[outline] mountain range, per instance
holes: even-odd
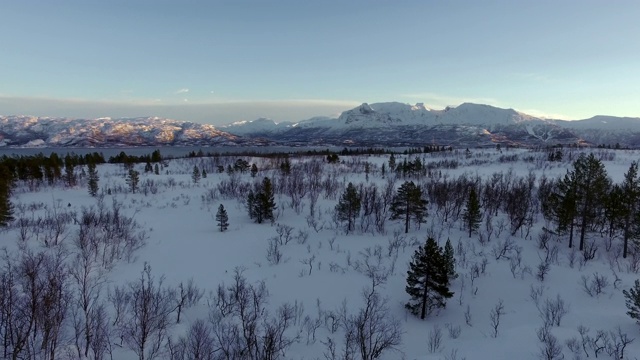
[[[640,147],[640,118],[627,118],[607,116],[596,116],[590,119],[569,121],[536,117],[513,110],[486,105],[467,103],[439,110],[430,109],[421,103],[413,105],[395,102],[364,104],[346,111],[336,118],[317,117],[297,122],[279,122],[264,118],[217,126],[153,117],[80,119],[20,116],[0,116],[0,146],[23,147],[108,147],[131,146],[250,146],[277,145],[306,146],[310,145],[359,146],[417,146],[432,144],[460,147],[488,146],[497,144],[519,146],[547,146],[560,144],[597,145],[604,144],[635,148]]]

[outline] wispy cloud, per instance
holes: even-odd
[[[188,93],[190,90],[187,88],[183,88],[178,90],[174,93],[177,94],[181,94]]]
[[[522,113],[540,118],[548,119],[567,120],[573,120],[576,118],[572,118],[563,114],[546,112],[536,109],[518,109],[516,110]]]
[[[467,97],[451,96],[428,92],[424,93],[413,93],[401,94],[400,97],[415,102],[424,102],[427,106],[444,107],[451,105],[454,106],[467,102],[490,105],[500,107],[504,107],[499,100],[493,98],[477,97]]]
[[[204,102],[187,101],[183,98],[170,100],[153,99],[106,100],[67,99],[40,97],[0,96],[0,108],[5,115],[23,115],[79,118],[124,117],[156,116],[217,125],[227,124],[238,120],[252,120],[262,117],[270,118],[278,122],[285,121],[298,121],[317,116],[336,116],[341,112],[357,106],[359,102],[318,99],[256,100],[247,99],[235,100],[229,99]]]

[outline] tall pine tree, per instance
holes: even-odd
[[[139,182],[139,172],[135,170],[131,169],[130,168],[128,175],[127,180],[126,180],[132,193],[134,193],[137,191]]]
[[[265,177],[260,185],[258,185],[255,192],[249,191],[247,198],[247,207],[250,218],[254,219],[254,222],[261,223],[267,220],[272,222],[275,220],[273,212],[277,207],[276,206],[274,198],[274,193],[271,181],[268,177]]]
[[[13,174],[7,166],[0,164],[0,227],[4,227],[8,226],[13,219],[13,205],[10,200],[12,187],[13,187]]]
[[[99,187],[98,186],[99,177],[97,172],[95,163],[90,162],[87,164],[88,170],[88,191],[90,195],[94,197],[97,195]]]
[[[220,204],[217,211],[216,216],[217,225],[220,231],[222,232],[226,231],[229,225],[228,220],[228,216],[223,204]]]
[[[197,165],[194,165],[194,167],[192,173],[192,180],[194,184],[196,184],[200,181],[201,177],[201,173]]]
[[[624,179],[619,188],[620,192],[621,224],[623,236],[623,258],[626,258],[628,254],[628,244],[630,240],[637,239],[640,235],[640,178],[638,175],[638,163],[634,161],[631,164],[628,171],[624,175]]]
[[[592,228],[594,224],[601,217],[603,204],[611,186],[611,182],[609,178],[602,162],[592,153],[587,156],[581,155],[574,164],[574,169],[576,180],[576,201],[577,217],[580,235],[579,251],[584,250],[584,242],[587,231]]]
[[[409,269],[407,273],[407,281],[406,292],[410,295],[411,299],[405,306],[409,311],[423,319],[433,310],[437,308],[445,308],[447,299],[453,297],[453,293],[449,289],[449,275],[451,267],[444,254],[444,250],[436,244],[436,240],[429,236],[424,246],[420,246],[415,252],[409,265]]]
[[[468,232],[469,237],[471,237],[472,233],[478,230],[479,227],[482,220],[482,215],[478,198],[475,188],[471,187],[467,201],[466,207],[463,216],[463,221]]]
[[[353,184],[350,181],[335,208],[337,218],[341,221],[347,221],[347,233],[355,229],[355,221],[361,209],[361,200],[357,190]]]
[[[427,201],[423,197],[422,191],[420,187],[415,185],[412,181],[406,181],[401,185],[393,199],[390,207],[391,215],[391,220],[403,219],[405,226],[405,233],[408,233],[410,223],[412,218],[419,224],[425,221]]]

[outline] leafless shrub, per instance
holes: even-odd
[[[492,254],[496,260],[500,260],[502,258],[509,258],[515,254],[518,247],[512,238],[507,238],[507,239],[497,242],[492,249]]]
[[[452,349],[449,353],[444,356],[444,360],[466,360],[466,357],[459,357],[457,349]]]
[[[293,236],[292,234],[294,229],[293,227],[283,224],[277,224],[276,227],[276,233],[279,235],[276,238],[278,242],[278,245],[286,245],[292,240]]]
[[[500,320],[505,313],[503,301],[500,299],[498,302],[490,312],[490,316],[491,334],[492,337],[497,338],[499,331]]]
[[[447,323],[445,325],[448,331],[450,339],[456,339],[460,336],[461,332],[461,327],[458,325],[454,325]]]
[[[345,324],[345,347],[350,347],[356,345],[361,359],[366,360],[371,360],[378,359],[384,353],[390,350],[394,351],[398,351],[397,346],[401,345],[402,332],[399,321],[389,315],[387,300],[381,298],[374,287],[370,290],[363,292],[363,296],[365,300],[365,304],[356,315],[349,316]]]
[[[540,348],[539,357],[540,359],[549,360],[563,359],[562,346],[559,342],[557,338],[550,332],[550,327],[546,325],[537,330],[537,336],[542,345]]]
[[[267,249],[266,258],[270,265],[279,265],[283,258],[283,254],[280,248],[280,242],[278,237],[272,237],[269,241]]]
[[[560,326],[562,319],[569,311],[569,307],[562,298],[558,294],[555,300],[550,299],[546,299],[544,303],[539,309],[539,314],[543,321],[545,327],[548,326]]]
[[[140,360],[153,359],[161,356],[167,340],[167,335],[170,325],[169,317],[175,308],[172,303],[171,291],[163,286],[163,278],[157,281],[151,274],[151,267],[145,263],[144,268],[138,280],[127,285],[128,300],[125,304],[122,317],[117,319],[116,327],[125,345],[135,353]],[[115,308],[122,304],[114,304]]]
[[[467,306],[464,314],[465,318],[465,323],[469,326],[471,327],[472,325],[472,317],[470,307],[468,304]]]
[[[203,319],[198,319],[190,326],[187,334],[174,343],[168,340],[167,347],[169,360],[188,360],[192,359],[205,360],[212,360],[217,359],[216,354],[216,349],[214,346],[214,341],[211,328]]]
[[[284,357],[286,350],[298,339],[287,334],[296,317],[296,313],[294,307],[288,304],[281,305],[274,316],[270,316],[266,309],[268,294],[265,283],[261,282],[255,285],[247,283],[242,273],[244,269],[236,268],[234,276],[234,280],[231,286],[219,285],[215,303],[210,312],[210,321],[214,346],[223,358],[228,359],[242,358],[255,360],[260,359],[271,359],[276,360]]]
[[[581,282],[583,289],[589,296],[594,297],[598,296],[604,292],[609,285],[609,281],[607,277],[596,272],[596,273],[592,274],[592,277],[590,278],[585,275],[581,276]]]
[[[624,359],[624,354],[626,347],[634,341],[634,338],[629,338],[627,334],[622,332],[622,330],[618,325],[616,331],[611,331],[609,332],[611,340],[605,350],[609,356],[615,359]]]
[[[429,333],[428,338],[427,347],[427,351],[428,349],[429,353],[433,353],[437,352],[441,349],[442,343],[442,329],[436,324]]]
[[[180,324],[180,321],[182,310],[193,306],[197,304],[202,298],[204,294],[202,290],[194,283],[193,278],[188,280],[186,286],[182,281],[178,286],[176,290],[172,294],[176,304],[175,309],[177,313],[177,318],[176,322]]]

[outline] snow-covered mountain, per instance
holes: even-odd
[[[87,119],[77,119],[19,116],[0,116],[0,146],[87,147],[146,146],[171,145],[189,146],[194,145],[236,145],[245,143],[244,139],[232,134],[221,131],[210,125],[187,122],[154,117],[114,119],[109,118]]]
[[[209,125],[153,117],[120,119],[102,118],[89,120],[60,118],[44,118],[20,116],[0,116],[0,146],[48,146],[52,147],[69,146],[82,147],[194,145],[325,145],[388,146],[419,146],[429,144],[448,145],[458,147],[488,146],[496,144],[526,146],[543,146],[560,144],[613,145],[640,148],[640,118],[623,118],[607,116],[598,116],[584,120],[566,121],[541,118],[525,114],[512,109],[505,109],[487,105],[467,103],[439,110],[431,109],[420,103],[413,105],[395,102],[386,103],[364,104],[343,112],[338,118],[316,117],[296,122],[279,122],[264,118],[251,121],[241,121],[217,127]]]
[[[337,118],[315,118],[280,127],[271,126],[269,133],[264,131],[256,132],[246,131],[240,127],[226,128],[228,132],[249,137],[265,137],[269,140],[300,144],[352,144],[365,146],[390,145],[403,145],[410,146],[431,143],[458,146],[475,146],[499,143],[516,145],[563,144],[584,141],[569,130],[551,120],[538,118],[509,109],[503,109],[491,106],[466,103],[456,107],[448,107],[442,110],[433,110],[420,103],[415,105],[392,102],[369,104],[365,103],[353,109],[345,111]]]

